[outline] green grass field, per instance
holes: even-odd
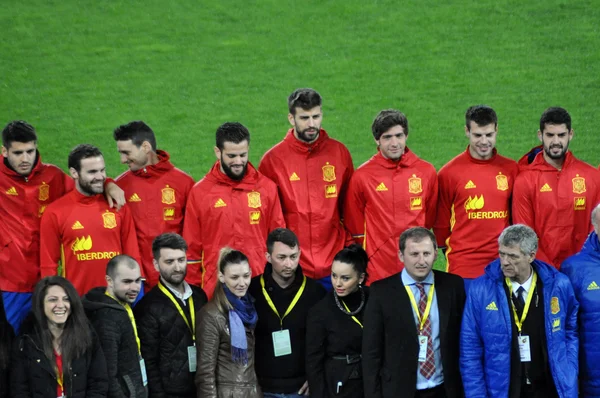
[[[537,143],[536,132],[541,111],[552,105],[567,107],[573,117],[575,134],[571,147],[577,156],[596,165],[600,162],[596,114],[600,94],[600,9],[595,1],[561,0],[533,1],[371,1],[226,1],[220,2],[176,1],[7,0],[0,11],[2,34],[0,40],[0,124],[23,118],[37,127],[44,160],[66,168],[67,153],[76,144],[86,142],[98,145],[105,153],[109,174],[115,176],[126,169],[119,162],[111,131],[118,125],[137,118],[145,121],[156,131],[160,147],[170,152],[175,164],[199,180],[213,163],[214,131],[224,121],[239,121],[248,126],[252,134],[250,159],[255,165],[266,150],[281,139],[288,128],[286,98],[294,88],[306,86],[318,89],[324,98],[324,129],[348,146],[358,167],[376,151],[369,128],[377,111],[391,107],[405,111],[410,123],[409,147],[438,168],[466,147],[463,115],[468,106],[483,102],[495,108],[500,118],[498,149],[504,154],[516,159]]]

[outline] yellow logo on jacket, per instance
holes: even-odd
[[[38,213],[38,217],[41,218],[46,209],[47,205],[41,205],[39,208]]]
[[[79,238],[76,238],[71,247],[72,250],[74,254],[81,251],[87,251],[91,249],[93,245],[92,239],[90,235],[86,236],[88,237],[83,236]]]
[[[163,210],[163,220],[168,221],[174,220],[175,210],[175,208],[171,207],[165,207]]]
[[[290,181],[299,181],[300,179],[297,174],[296,172],[293,172],[291,176],[289,178]]]
[[[141,199],[137,193],[133,193],[129,199],[128,201],[131,202],[141,202]]]
[[[214,207],[215,208],[225,207],[227,206],[223,199],[221,198],[220,198],[215,202]]]
[[[471,210],[481,210],[484,206],[485,202],[483,194],[482,195],[478,197],[476,194],[474,197],[469,196],[464,205],[465,209],[467,212]]]
[[[323,188],[325,188],[325,197],[328,198],[334,198],[338,196],[337,191],[337,185],[335,184],[330,184],[332,185],[327,185]]]
[[[540,190],[540,192],[552,192],[552,188],[550,187],[548,183],[545,183]]]
[[[167,204],[167,205],[176,203],[175,189],[169,187],[169,185],[167,185],[161,190],[162,194],[162,203]]]
[[[260,211],[250,211],[249,214],[249,220],[250,224],[258,224],[260,223],[261,213]]]
[[[80,221],[76,220],[73,224],[72,226],[72,230],[75,230],[84,229],[84,227]]]
[[[111,229],[117,227],[117,223],[115,214],[107,210],[106,213],[102,214],[103,220],[104,228]]]
[[[503,191],[507,191],[509,188],[508,184],[508,180],[507,176],[506,176],[501,173],[499,173],[496,177],[497,190]]]
[[[323,180],[326,182],[331,182],[335,180],[336,180],[335,169],[335,167],[327,162],[325,166],[322,167],[323,175]]]
[[[15,187],[13,186],[14,187],[10,187],[6,192],[6,194],[14,196],[18,196],[18,193]]]
[[[376,187],[376,191],[380,192],[384,191],[388,191],[388,189],[384,183],[382,182]]]
[[[578,211],[587,209],[586,208],[586,197],[575,197],[574,200],[574,210]]]
[[[476,187],[476,186],[473,182],[472,180],[469,180],[466,184],[464,188],[467,189],[475,189]]]
[[[423,202],[421,197],[413,197],[411,198],[410,199],[410,210],[421,210],[423,207]]]
[[[560,308],[559,301],[558,297],[552,297],[551,300],[551,312],[554,316],[555,315],[559,312],[560,312]]]
[[[572,179],[573,189],[573,193],[580,194],[581,194],[587,191],[586,190],[585,180],[583,177],[579,177],[579,174],[576,174],[576,177]]]
[[[259,192],[254,191],[247,194],[248,200],[248,207],[253,208],[258,208],[262,206],[261,201],[260,192]]]
[[[43,183],[39,186],[38,199],[40,201],[44,201],[48,200],[49,196],[49,185],[44,182],[41,182]]]
[[[413,174],[411,178],[408,179],[409,191],[409,193],[414,194],[418,194],[422,192],[422,183],[421,178],[415,176],[417,175]]]

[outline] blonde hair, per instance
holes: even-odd
[[[227,266],[231,264],[238,264],[245,261],[249,263],[247,256],[243,253],[241,251],[235,250],[229,247],[224,247],[220,249],[218,260],[217,259],[218,270],[220,274],[224,274]],[[226,296],[222,283],[218,281],[214,289],[211,301],[215,303],[219,311],[225,314],[233,308]]]

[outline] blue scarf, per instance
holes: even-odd
[[[240,298],[232,293],[224,283],[223,286],[224,291],[229,302],[234,307],[229,312],[229,317],[232,353],[231,353],[233,362],[239,364],[248,365],[248,347],[245,326],[254,328],[258,320],[258,316],[251,296],[247,293],[244,297]]]

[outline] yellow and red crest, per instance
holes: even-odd
[[[248,198],[248,207],[253,208],[258,208],[262,206],[261,202],[260,193],[261,192],[259,192],[254,191],[247,194]]]
[[[48,200],[49,196],[49,185],[44,182],[41,183],[43,184],[39,186],[39,190],[38,199],[40,201],[44,201]]]
[[[423,202],[421,197],[413,197],[411,198],[410,199],[410,210],[421,210],[423,207]]]
[[[508,177],[500,173],[496,176],[497,189],[501,191],[507,191],[509,188],[508,183]]]
[[[111,229],[116,228],[117,224],[116,218],[114,213],[107,211],[106,213],[102,214],[103,220],[104,228]]]
[[[416,177],[414,173],[411,178],[408,179],[409,191],[409,193],[414,194],[418,194],[422,192],[422,185],[421,178]]]
[[[328,161],[325,166],[322,167],[323,175],[323,180],[326,182],[331,182],[335,180],[336,180],[335,170],[335,166],[331,165],[330,165]]]
[[[551,313],[554,315],[560,312],[560,308],[559,301],[558,297],[552,297],[551,300]]]
[[[250,211],[249,214],[249,223],[252,224],[258,224],[260,223],[261,213],[260,211]]]
[[[575,197],[574,200],[574,210],[585,210],[586,208],[586,197]]]
[[[328,198],[334,198],[338,196],[337,190],[337,186],[336,184],[332,184],[330,185],[326,185],[325,188],[325,197]]]
[[[175,190],[171,188],[167,185],[166,187],[161,190],[162,194],[162,203],[167,204],[172,204],[176,203],[176,201]]]
[[[573,193],[580,194],[586,192],[585,178],[581,177],[577,174],[575,178],[572,179],[573,189]]]

